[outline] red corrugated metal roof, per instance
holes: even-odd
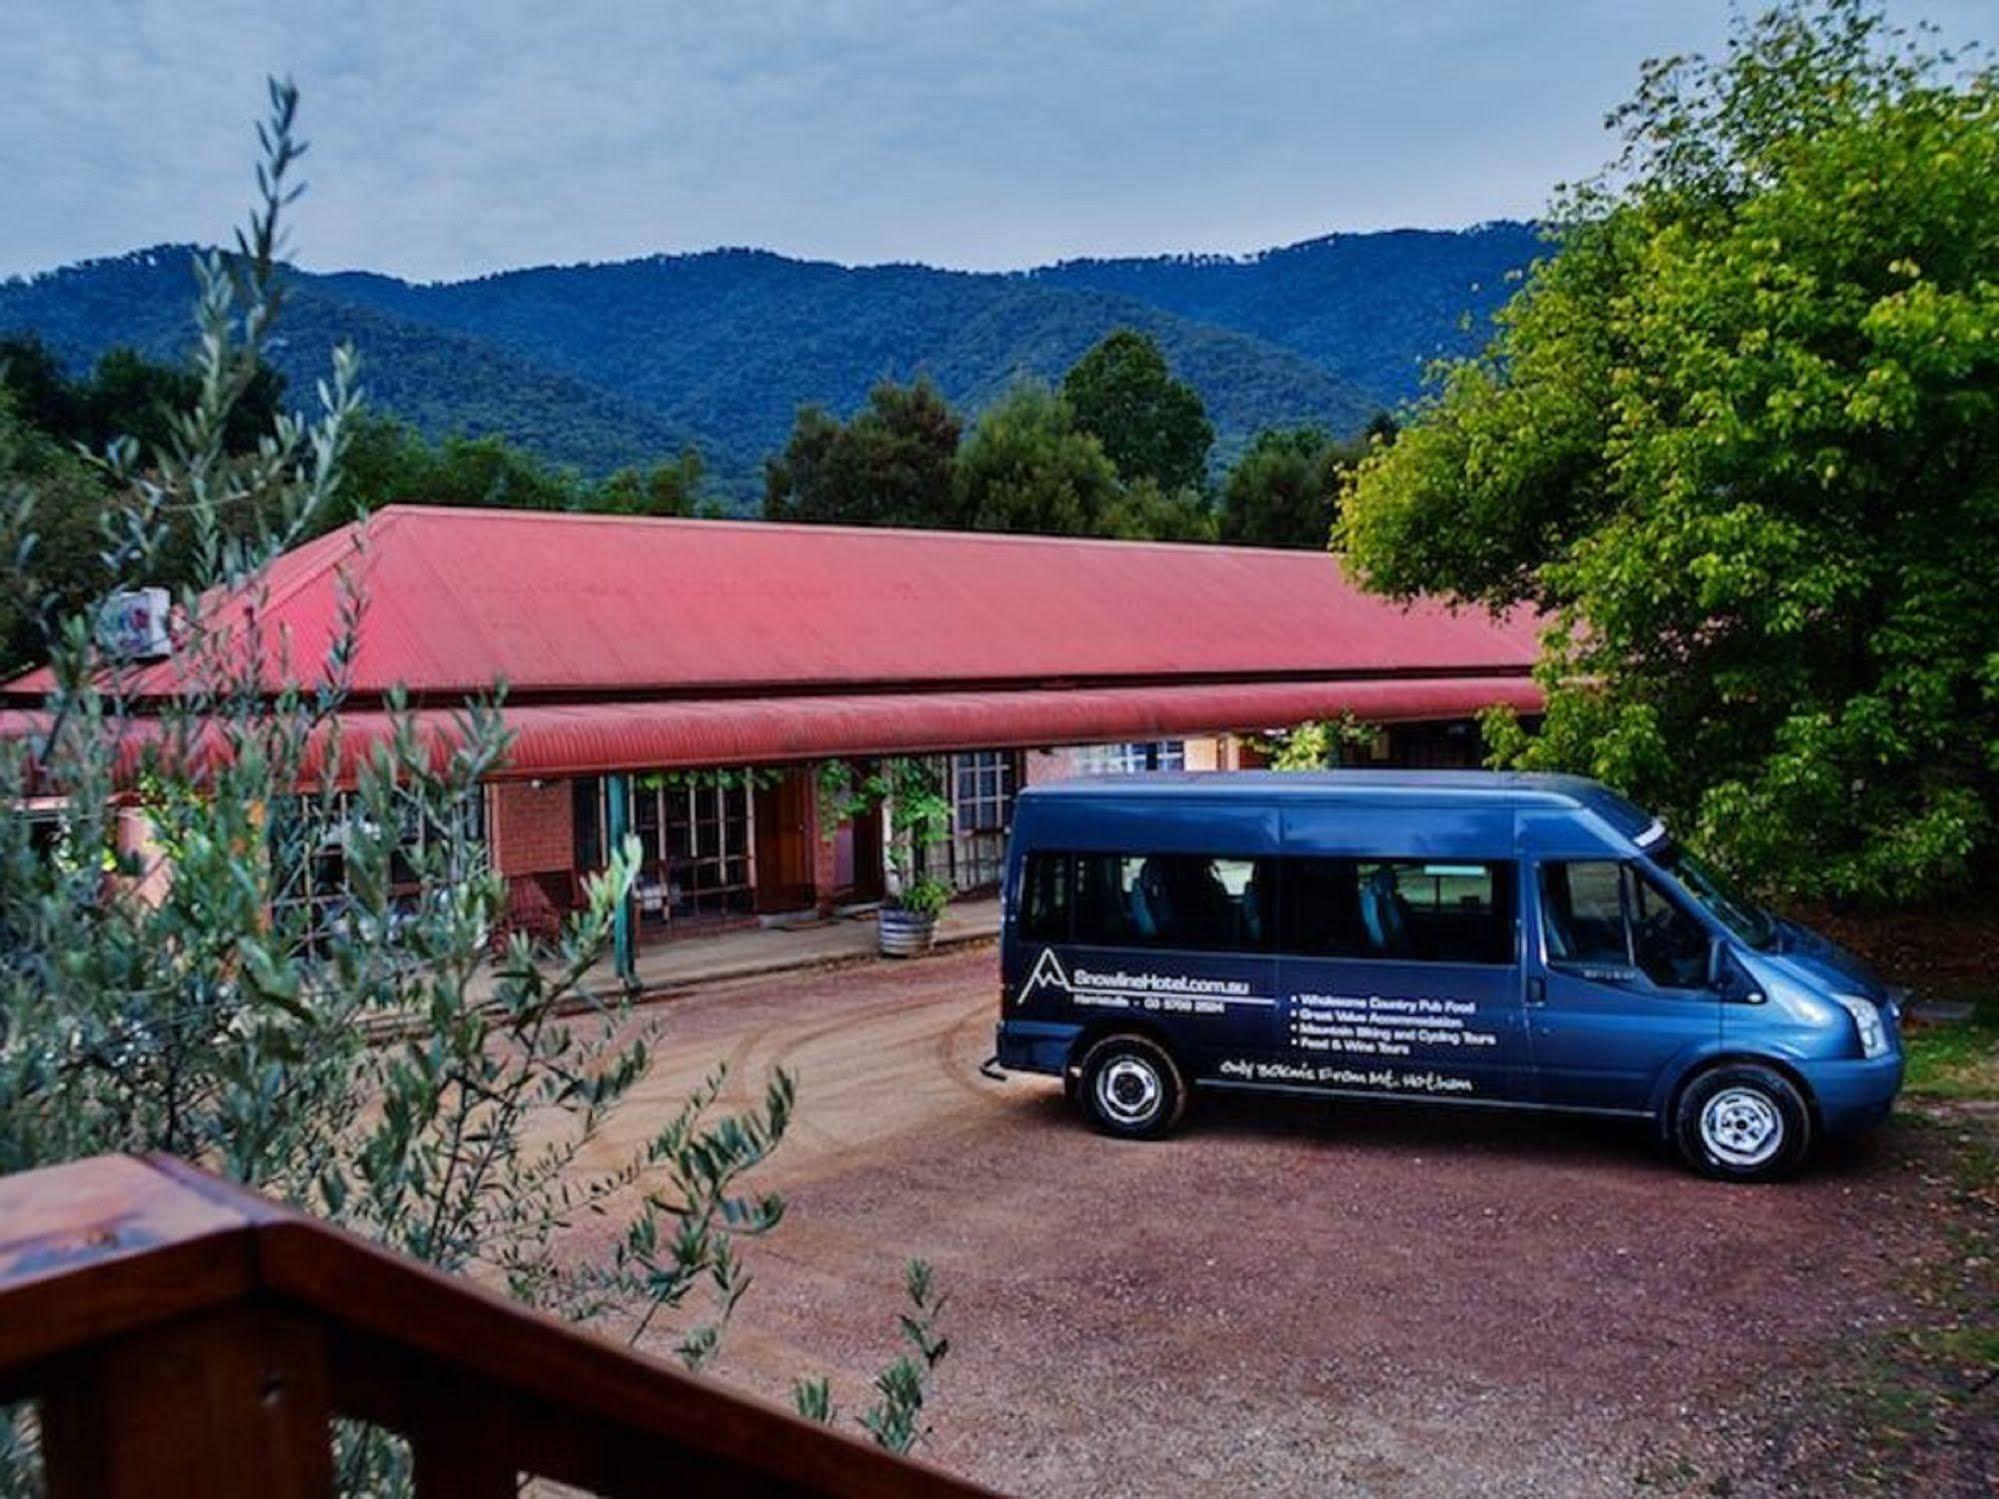
[[[518,778],[674,767],[774,763],[811,758],[1068,744],[1270,729],[1350,712],[1373,723],[1463,718],[1496,704],[1533,712],[1540,704],[1539,692],[1527,678],[1506,675],[1402,680],[1332,680],[1163,686],[876,694],[514,706],[503,715],[514,736],[504,775]],[[388,713],[361,709],[340,715],[342,780],[360,755],[392,732]],[[419,738],[441,754],[457,741],[455,714],[432,708],[415,714]],[[0,737],[35,732],[46,724],[42,713],[0,711]],[[128,747],[134,757],[150,737],[144,721],[133,727]],[[324,770],[316,755],[306,771],[314,779]]]
[[[395,506],[280,558],[270,573],[263,611],[266,681],[313,676],[340,619],[343,571],[356,579],[368,601],[353,684],[365,696],[401,685],[432,700],[480,692],[504,678],[517,702],[550,694],[616,696],[1058,682],[1417,673],[1471,675],[1524,670],[1535,655],[1535,624],[1424,604],[1405,609],[1359,591],[1326,553],[1009,536]],[[148,671],[142,691],[173,691],[172,663]],[[11,684],[16,696],[41,685],[32,676]]]

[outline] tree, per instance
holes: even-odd
[[[48,629],[58,620],[86,609],[103,591],[109,578],[100,560],[100,528],[111,499],[92,467],[73,449],[13,414],[10,392],[0,388],[0,487],[31,497],[31,501],[0,519],[0,681],[30,667],[43,654]]]
[[[72,442],[83,441],[86,428],[80,395],[53,352],[35,334],[25,333],[0,338],[0,385],[17,420],[44,433]]]
[[[497,936],[506,911],[506,883],[483,855],[475,808],[510,741],[494,693],[469,703],[449,734],[435,737],[391,695],[385,732],[359,743],[342,720],[365,600],[353,584],[323,656],[280,685],[264,680],[261,629],[270,565],[344,489],[359,400],[353,351],[339,349],[311,420],[280,411],[252,449],[231,451],[231,423],[254,388],[282,300],[279,223],[297,156],[294,88],[273,82],[256,212],[233,253],[202,256],[198,268],[199,355],[188,404],[168,412],[164,445],[112,441],[101,466],[122,507],[95,528],[106,589],[155,576],[176,517],[191,539],[172,692],[138,702],[134,664],[99,645],[89,605],[49,622],[50,683],[35,732],[0,741],[0,1174],[96,1153],[161,1150],[186,1156],[449,1272],[474,1274],[526,1303],[579,1319],[622,1311],[638,1335],[660,1319],[687,1367],[706,1367],[749,1282],[739,1242],[777,1226],[785,1204],[743,1181],[783,1139],[794,1103],[791,1077],[775,1071],[752,1106],[719,1116],[721,1069],[635,1149],[602,1163],[601,1126],[650,1066],[657,1034],[587,982],[638,867],[638,844],[626,839],[555,942]],[[910,1268],[905,1336],[923,1363],[892,1362],[863,1421],[879,1441],[904,1449],[918,1438],[927,1377],[943,1350],[928,1270]],[[0,533],[24,543],[73,472],[0,451]],[[368,1495],[409,1491],[408,1452],[371,1427],[337,1428],[341,1488]],[[0,1408],[0,1492],[35,1491],[33,1413]],[[580,1257],[565,1235],[584,1215],[615,1230],[611,1254]],[[44,598],[36,547],[9,547],[30,601]],[[398,462],[394,431],[376,434]]]
[[[101,526],[131,512],[134,496],[117,478],[115,464],[75,470],[69,460],[80,452],[104,458],[116,444],[130,444],[133,456],[163,453],[176,441],[175,418],[198,402],[200,371],[152,361],[125,347],[106,351],[86,376],[73,380],[38,338],[28,334],[0,340],[0,400],[11,406],[14,434],[5,442],[18,475],[44,495],[37,526],[43,558],[38,576],[51,587],[37,607],[59,614],[77,607],[104,576],[91,538]],[[244,381],[221,431],[221,452],[231,459],[251,454],[283,409],[284,378],[260,359]],[[166,514],[148,582],[173,588],[192,575],[196,542],[186,511]],[[261,521],[249,512],[255,496],[224,496],[214,512],[217,525],[228,534],[246,535]],[[30,635],[14,634],[1,664],[26,664],[21,655],[39,643]],[[19,593],[0,605],[8,617],[7,630],[28,617]]]
[[[1154,480],[1146,478],[1125,485],[1107,507],[1099,524],[1098,534],[1116,538],[1191,543],[1213,543],[1216,539],[1217,519],[1207,496],[1198,490],[1183,488],[1169,493],[1161,490]]]
[[[1163,353],[1151,337],[1128,328],[1112,331],[1078,361],[1063,379],[1062,392],[1080,429],[1095,436],[1125,482],[1150,479],[1162,490],[1199,489],[1205,484],[1207,458],[1215,436],[1200,397],[1191,386],[1172,377]]]
[[[707,468],[699,450],[692,448],[647,470],[625,468],[594,484],[570,468],[556,466],[500,436],[449,436],[434,444],[407,423],[362,413],[354,422],[340,493],[314,522],[315,530],[329,530],[390,503],[590,512],[677,517],[708,513],[713,507],[705,495]]]
[[[696,514],[706,472],[699,450],[689,446],[676,461],[657,464],[644,475],[636,468],[624,468],[612,474],[600,487],[591,508],[611,513],[663,517],[687,517]]]
[[[1078,428],[1064,398],[1038,384],[1022,383],[984,412],[965,444],[957,466],[957,513],[966,529],[1078,535],[1098,534],[1108,512],[1121,495],[1116,470],[1096,438]]]
[[[867,406],[844,426],[816,405],[800,409],[784,453],[766,462],[765,514],[769,519],[871,525],[947,527],[954,523],[952,471],[961,433],[960,420],[927,378],[904,387],[886,380],[873,388]]]
[[[170,443],[172,415],[193,405],[198,377],[194,368],[159,363],[128,348],[115,347],[103,353],[86,377],[72,380],[44,344],[32,334],[0,338],[0,386],[11,392],[18,417],[47,434],[99,454],[116,438],[128,437],[146,451],[157,451]],[[225,452],[235,456],[252,450],[284,405],[284,379],[273,367],[260,361],[231,413],[223,439]]]
[[[1339,491],[1346,473],[1365,451],[1365,443],[1340,444],[1319,428],[1300,427],[1260,431],[1231,471],[1224,484],[1219,530],[1220,539],[1232,544],[1317,550],[1329,544]]]
[[[1999,749],[1999,236],[1999,93],[1990,74],[1962,77],[1859,0],[1787,4],[1738,25],[1724,58],[1649,63],[1634,99],[1614,116],[1626,146],[1610,172],[1562,201],[1560,246],[1508,305],[1484,357],[1457,365],[1392,446],[1367,459],[1345,499],[1339,541],[1362,579],[1397,596],[1432,590],[1498,607],[1526,602],[1547,611],[1546,720],[1537,733],[1500,720],[1491,726],[1504,762],[1587,770],[1664,809],[1698,842],[1771,888],[1805,896],[1910,898],[1960,882],[1992,852]]]

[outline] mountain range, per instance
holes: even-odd
[[[813,401],[846,416],[878,381],[928,375],[959,409],[973,413],[1022,376],[1056,380],[1093,342],[1120,325],[1146,330],[1207,403],[1224,460],[1262,427],[1312,422],[1344,436],[1417,395],[1426,362],[1477,349],[1519,271],[1545,248],[1534,226],[1502,221],[1465,230],[1335,235],[1245,257],[1191,256],[1068,261],[1020,273],[973,273],[906,264],[848,267],[744,249],[513,271],[450,283],[413,283],[369,272],[293,272],[272,358],[297,391],[309,391],[341,339],[359,347],[369,401],[428,432],[500,433],[547,458],[595,474],[700,447],[720,494],[742,505],[754,499],[761,457],[783,446],[798,405]],[[33,331],[72,366],[123,343],[156,357],[178,357],[188,345],[192,247],[160,246],[0,283],[0,332]]]

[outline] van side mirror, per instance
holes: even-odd
[[[1725,939],[1717,938],[1710,942],[1708,965],[1708,986],[1724,1000],[1749,1004],[1761,1004],[1765,997],[1755,986],[1752,977],[1736,958],[1730,945]]]

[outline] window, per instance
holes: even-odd
[[[1514,866],[1505,862],[1347,858],[1297,858],[1284,861],[1284,951],[1309,956],[1469,964],[1509,964],[1515,956]]]
[[[980,751],[952,755],[949,765],[949,796],[953,809],[951,876],[957,890],[970,890],[997,884],[1001,875],[1015,789],[1014,755],[1007,751]]]
[[[1542,917],[1548,958],[1553,962],[1586,965],[1632,966],[1623,911],[1623,865],[1612,861],[1578,861],[1541,865]]]
[[[1185,741],[1145,741],[1114,744],[1081,746],[1074,751],[1072,766],[1077,775],[1100,775],[1125,774],[1162,770],[1184,770],[1186,762]]]
[[[1506,862],[1335,858],[1261,858],[1228,856],[1034,853],[1027,860],[1022,885],[1018,932],[1029,941],[1061,941],[1072,940],[1091,945],[1251,951],[1275,949],[1299,956],[1507,966],[1515,961],[1516,866]]]
[[[1770,950],[1776,943],[1777,923],[1770,913],[1730,888],[1720,875],[1682,849],[1669,846],[1652,852],[1654,861],[1676,877],[1685,890],[1738,937],[1758,950]]]
[[[750,859],[750,796],[747,778],[697,772],[684,778],[664,777],[656,790],[646,787],[643,777],[635,789],[635,826],[650,861],[656,857],[660,864],[641,873],[639,893],[641,914],[677,919],[748,912],[754,907]]]
[[[1540,878],[1543,922],[1548,958],[1556,966],[1636,968],[1663,988],[1697,988],[1705,985],[1709,943],[1703,926],[1630,865],[1609,861],[1575,861],[1542,865]]]
[[[1044,942],[1068,940],[1070,921],[1069,885],[1073,859],[1067,854],[1035,853],[1027,861],[1018,931],[1024,939]]]
[[[1087,854],[1077,857],[1075,875],[1075,941],[1085,944],[1211,950],[1254,950],[1265,946],[1272,860],[1220,856]]]
[[[10,815],[25,818],[28,848],[32,856],[39,862],[45,864],[53,863],[64,848],[66,836],[61,808],[55,805],[29,806],[25,810],[17,803],[10,810]]]
[[[743,771],[661,772],[632,778],[626,827],[641,845],[641,865],[634,892],[641,921],[660,922],[706,916],[745,914],[754,909],[753,835],[751,777]],[[589,777],[572,783],[575,867],[580,871],[601,870],[608,851],[607,780]]]
[[[1656,985],[1672,988],[1700,988],[1706,984],[1709,943],[1704,927],[1663,893],[1652,881],[1628,868],[1629,908],[1633,950],[1638,965]]]
[[[339,791],[326,800],[304,796],[286,798],[275,804],[266,830],[274,880],[273,923],[281,929],[298,932],[314,950],[351,903],[352,882],[347,857],[347,830],[365,828],[366,809],[359,796]],[[414,910],[434,879],[449,883],[483,872],[485,861],[485,787],[473,786],[463,800],[442,809],[410,795],[399,795],[394,812],[398,825],[397,844],[388,851],[388,891],[391,908],[400,911]],[[466,855],[470,864],[446,866],[438,856],[440,849]]]
[[[603,783],[598,778],[579,778],[571,782],[573,845],[573,868],[579,872],[595,872],[604,869],[606,858],[603,800]]]

